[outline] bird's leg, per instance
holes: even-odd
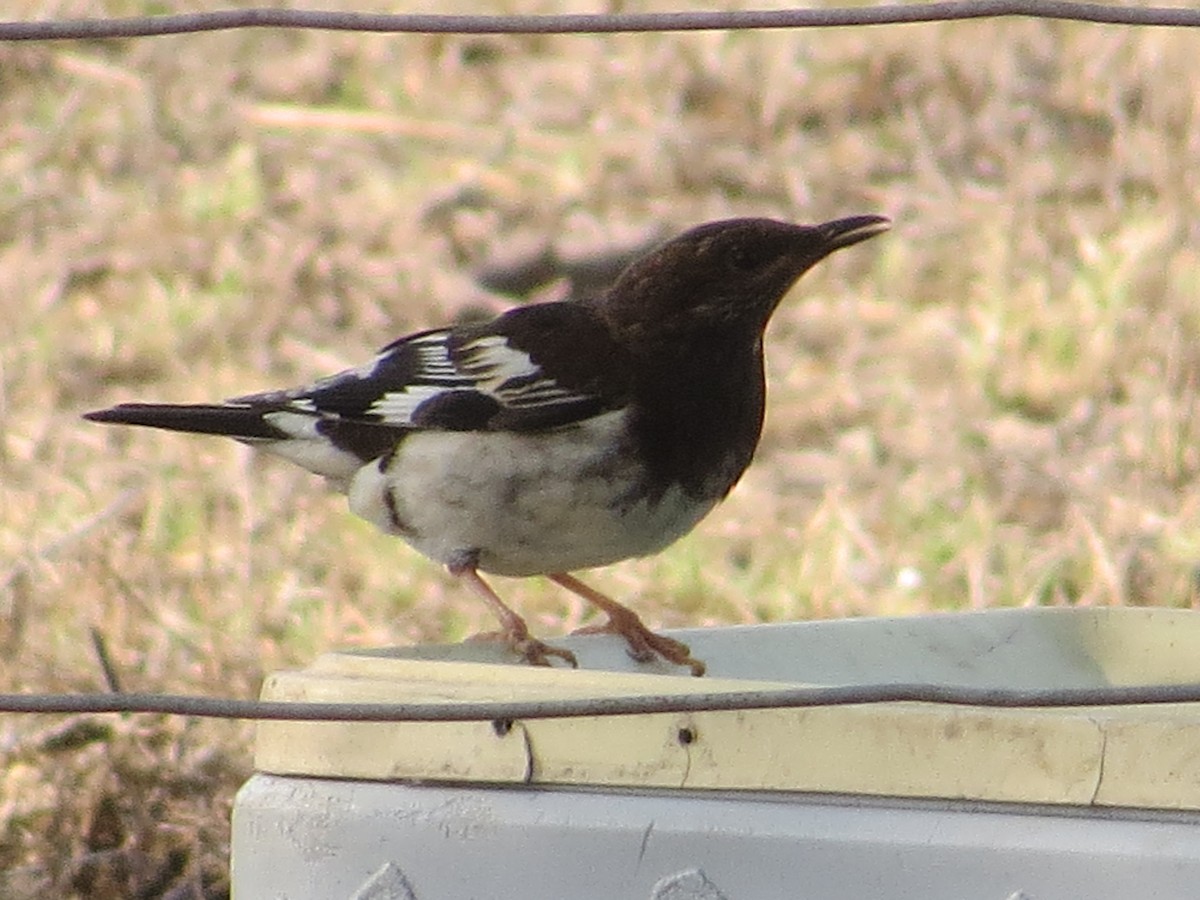
[[[525,620],[502,601],[496,593],[481,577],[473,564],[447,566],[448,570],[476,595],[486,602],[498,619],[501,627],[499,632],[481,634],[476,637],[488,639],[493,638],[503,640],[515,652],[533,665],[550,666],[550,657],[561,658],[573,667],[577,667],[577,659],[571,651],[549,645],[531,636]]]
[[[657,634],[647,628],[635,612],[587,585],[577,578],[567,573],[554,573],[547,576],[552,580],[604,612],[609,617],[606,624],[580,628],[575,633],[612,633],[622,636],[629,646],[629,654],[638,662],[648,662],[658,655],[672,663],[689,667],[695,677],[702,676],[706,670],[705,664],[691,656],[690,649],[686,644],[665,636]]]

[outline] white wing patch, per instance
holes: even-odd
[[[540,369],[527,354],[508,345],[507,340],[501,336],[486,336],[464,344],[463,349],[466,355],[460,367],[460,371],[471,378],[478,388],[493,392],[507,381],[534,376],[540,373]]]
[[[385,365],[390,362],[397,353],[408,349],[416,353],[418,364],[418,380],[422,382],[445,382],[449,384],[462,385],[469,384],[472,380],[463,376],[449,356],[447,342],[449,335],[448,331],[436,331],[405,341],[401,346],[390,349],[376,357],[372,362],[355,370],[360,378],[368,379],[377,376]]]
[[[418,368],[414,381],[401,389],[385,392],[365,410],[369,415],[379,415],[387,424],[410,425],[417,408],[423,403],[449,390],[475,387],[475,379],[460,371],[449,355],[447,344],[448,332],[438,331],[407,340],[402,346],[380,354],[370,363],[354,371],[362,380],[376,377],[398,352],[409,351],[416,353]]]
[[[558,387],[551,379],[540,379],[532,384],[504,389],[505,385],[516,379],[526,379],[537,376],[542,371],[525,352],[512,348],[502,336],[485,336],[463,344],[457,364],[450,356],[444,331],[410,341],[406,346],[417,353],[419,371],[413,382],[402,389],[382,394],[366,411],[379,416],[387,423],[401,425],[410,423],[421,404],[449,390],[467,389],[492,395],[504,405],[519,407],[549,405],[574,395]],[[370,378],[390,354],[384,354],[363,371],[362,377]]]
[[[386,423],[399,425],[410,424],[417,408],[426,401],[447,392],[447,388],[443,386],[418,384],[408,385],[404,390],[386,393],[369,406],[367,413],[380,416]]]
[[[412,342],[411,346],[415,347],[420,364],[422,376],[431,379],[444,379],[456,383],[466,381],[449,357],[446,344],[446,333],[440,332]]]

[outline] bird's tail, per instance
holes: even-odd
[[[323,417],[313,412],[282,407],[273,395],[261,395],[257,398],[235,399],[222,404],[174,404],[128,403],[84,414],[84,418],[96,422],[150,427],[174,431],[231,437],[288,460],[329,480],[342,490],[356,471],[365,463],[386,453],[395,446],[399,438],[396,430],[375,423],[344,420],[338,417]]]
[[[191,404],[185,405],[138,403],[125,403],[106,409],[85,413],[83,417],[91,421],[106,423],[142,426],[181,432],[218,435],[244,440],[285,440],[294,436],[264,419],[263,408],[235,403],[223,404]]]

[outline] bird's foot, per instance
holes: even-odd
[[[516,654],[529,664],[548,667],[552,665],[552,658],[561,659],[573,668],[578,668],[578,662],[574,653],[563,648],[553,646],[531,636],[525,628],[515,630],[483,632],[467,639],[471,641],[502,641]]]
[[[552,580],[596,607],[608,616],[608,621],[600,625],[583,627],[575,632],[584,634],[607,633],[620,635],[628,644],[630,656],[638,662],[648,662],[658,656],[676,665],[687,666],[695,677],[705,675],[706,664],[692,657],[688,645],[651,631],[634,611],[610,598],[568,573],[559,572],[548,575]]]
[[[614,634],[623,638],[628,646],[628,653],[636,662],[647,663],[659,656],[672,664],[689,667],[694,677],[705,675],[706,667],[704,662],[692,657],[689,646],[682,642],[654,632],[647,628],[637,615],[627,609],[621,612],[611,611],[607,622],[577,629],[573,634]]]

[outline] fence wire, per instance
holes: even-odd
[[[582,698],[555,700],[389,703],[259,701],[183,695],[136,693],[60,694],[0,694],[0,713],[151,713],[227,719],[351,722],[458,722],[581,717],[839,706],[878,703],[911,702],[994,708],[1047,708],[1152,705],[1200,702],[1200,684],[1187,684],[1040,689],[985,688],[913,683],[898,683],[742,691]]]
[[[1120,6],[1064,0],[944,0],[940,2],[883,5],[867,7],[812,9],[525,15],[374,14],[339,11],[258,8],[161,15],[85,19],[0,22],[0,41],[87,40],[172,35],[244,28],[310,29],[405,34],[578,34],[783,29],[901,24],[1007,17],[1037,18],[1119,25],[1186,27],[1200,26],[1200,8]]]

